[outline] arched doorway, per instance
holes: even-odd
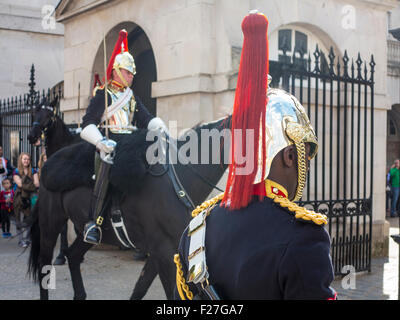
[[[110,30],[106,36],[106,42],[107,64],[112,53],[115,44],[118,38],[119,31],[124,28],[128,33],[128,43],[129,51],[135,59],[136,69],[136,74],[132,86],[133,91],[137,94],[150,112],[154,115],[156,115],[156,99],[151,97],[151,90],[152,82],[157,81],[157,73],[156,64],[152,47],[150,41],[142,28],[133,22],[121,22]],[[104,73],[104,56],[103,43],[101,43],[95,57],[92,70],[92,84],[94,80],[94,74],[98,73],[101,79],[103,79]]]

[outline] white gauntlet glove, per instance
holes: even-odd
[[[165,133],[168,135],[170,134],[166,125],[161,118],[157,117],[155,117],[149,121],[147,129],[150,130],[160,130],[160,131]]]
[[[96,146],[96,148],[97,148],[104,153],[108,154],[113,152],[116,146],[116,142],[107,138],[103,136],[96,126],[94,124],[90,124],[83,129],[80,134],[81,138],[86,141]]]

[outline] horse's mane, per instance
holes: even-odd
[[[219,122],[221,122],[221,128],[230,128],[231,126],[231,115],[227,114],[227,115],[216,120],[211,121],[206,123],[202,121],[197,123],[197,124],[190,129],[195,131],[198,132],[202,129],[210,129],[216,128],[215,124]],[[180,136],[180,138],[181,138],[186,135],[187,131]]]
[[[55,115],[53,120],[50,126],[48,127],[47,134],[45,134],[45,142],[46,150],[49,151],[48,149],[51,147],[50,153],[53,153],[59,149],[74,142],[78,142],[79,135],[71,133],[69,129],[61,118],[57,115]]]

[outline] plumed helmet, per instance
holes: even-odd
[[[136,74],[136,68],[135,64],[134,59],[131,54],[127,51],[126,51],[116,55],[113,66],[113,69],[124,69],[130,72],[134,75]]]
[[[120,72],[121,68],[129,71],[133,74],[137,73],[136,72],[136,68],[133,56],[128,52],[127,32],[124,28],[119,32],[119,36],[113,50],[107,69],[107,79],[111,79],[112,70],[116,70],[118,75],[124,83],[125,87],[128,85],[123,77]]]
[[[264,135],[265,139],[266,152],[264,176],[262,176],[262,167],[258,166],[254,184],[264,181],[268,176],[271,166],[273,160],[278,153],[289,145],[295,145],[298,155],[298,184],[295,197],[295,200],[300,200],[306,178],[305,153],[305,144],[310,142],[311,150],[310,148],[309,160],[315,157],[318,149],[318,143],[316,135],[303,106],[300,103],[295,97],[284,90],[269,88],[267,93],[268,103],[266,107]],[[258,146],[261,146],[261,141]],[[260,128],[260,131],[264,129]]]

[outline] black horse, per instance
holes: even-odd
[[[172,299],[175,282],[175,266],[173,262],[173,255],[176,251],[180,236],[190,219],[189,210],[176,195],[170,179],[167,174],[156,176],[148,173],[141,183],[139,191],[125,195],[120,204],[129,236],[138,248],[149,253],[144,272],[152,276],[142,281],[143,287],[138,291],[138,295],[144,294],[156,275],[159,275],[167,297]],[[91,189],[86,186],[78,187],[72,190],[64,192],[52,192],[41,185],[37,220],[32,227],[32,243],[29,264],[29,270],[31,274],[39,279],[41,284],[44,276],[41,271],[44,266],[51,264],[53,250],[59,231],[68,218],[72,220],[78,232],[76,239],[67,252],[68,262],[74,289],[74,299],[85,299],[86,295],[80,271],[80,264],[84,255],[93,245],[83,242],[82,234],[83,228],[88,219],[89,200],[92,193]],[[207,147],[202,147],[202,129],[215,130],[219,132],[223,129],[231,127],[229,118],[198,126],[191,132],[198,137],[197,154],[208,151],[208,159],[202,164],[187,164],[177,163],[174,168],[187,193],[195,204],[202,203],[220,179],[227,166],[223,153],[217,162],[212,152],[220,151],[219,144],[216,149],[210,150],[209,139],[206,143]],[[110,225],[109,219],[105,219],[103,230],[103,243],[119,244],[117,239]],[[41,299],[48,299],[48,291],[40,286]],[[186,142],[179,139],[176,147],[180,149]],[[131,298],[137,297],[134,292]]]
[[[66,125],[59,115],[58,102],[58,97],[56,97],[49,103],[45,97],[40,103],[36,101],[33,111],[33,118],[32,127],[28,135],[29,142],[34,145],[44,137],[44,142],[47,158],[51,157],[55,152],[62,148],[82,141],[79,134],[76,129],[70,130]],[[132,294],[131,299],[142,299],[156,276],[157,272],[150,260],[144,267],[136,284]],[[68,248],[67,231],[68,231],[66,223],[60,232],[60,250],[53,264],[56,265],[63,265],[66,261],[66,252]]]
[[[33,110],[33,118],[32,127],[28,135],[28,139],[31,144],[34,145],[40,140],[44,133],[44,140],[43,142],[45,147],[47,158],[51,157],[55,152],[64,147],[81,141],[79,134],[75,130],[71,131],[65,124],[58,114],[59,114],[58,103],[58,98],[57,96],[49,103],[45,97],[40,104],[38,100]],[[60,251],[54,262],[55,265],[63,265],[65,262],[65,252],[68,246],[67,235],[67,224],[65,224],[60,233]]]

